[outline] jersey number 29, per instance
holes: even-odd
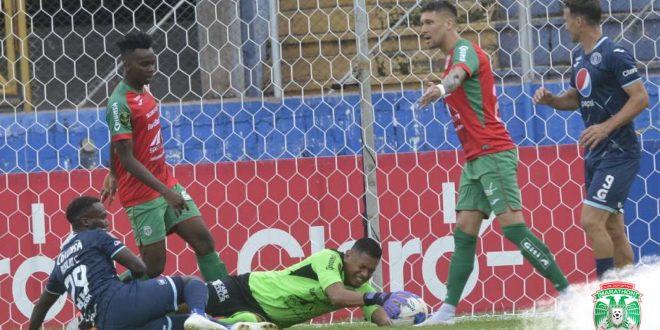
[[[81,309],[85,308],[90,299],[89,292],[88,282],[86,274],[88,268],[84,265],[79,265],[73,269],[71,273],[65,278],[65,285],[70,294],[71,297],[74,301],[77,308]]]

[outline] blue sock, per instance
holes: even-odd
[[[205,316],[205,309],[208,298],[208,291],[206,285],[201,281],[196,279],[192,279],[185,285],[184,290],[184,299],[186,303],[189,307],[192,313],[193,313]]]
[[[612,257],[608,258],[596,259],[596,270],[598,278],[601,279],[605,272],[606,272],[614,268],[614,261]]]

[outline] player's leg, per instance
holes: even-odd
[[[627,199],[628,193],[639,169],[639,159],[628,157],[611,157],[595,161],[587,161],[585,165],[586,169],[585,180],[587,184],[587,191],[582,210],[581,225],[590,241],[596,264],[597,277],[601,278],[609,270],[614,268],[614,241],[607,228],[607,223],[612,215],[616,215],[623,212],[623,205]],[[624,233],[623,227],[618,227],[622,234]],[[621,240],[617,237],[619,245]]]
[[[218,253],[215,249],[215,243],[196,205],[192,199],[181,186],[177,184],[174,189],[182,194],[187,203],[189,209],[184,211],[177,216],[171,208],[168,209],[166,216],[166,224],[168,231],[174,232],[190,245],[196,254],[198,265],[205,281],[211,281],[229,276],[226,266],[219,257]]]
[[[569,285],[568,281],[556,263],[554,258],[547,245],[532,233],[525,222],[521,210],[521,204],[520,191],[517,179],[517,170],[518,160],[517,151],[513,149],[480,157],[476,165],[479,169],[481,184],[486,188],[484,192],[488,199],[492,209],[502,227],[504,236],[518,247],[525,259],[529,261],[539,273],[550,280],[558,291],[566,289]]]
[[[99,324],[102,329],[161,329],[175,325],[174,329],[183,329],[183,324],[180,317],[174,317],[166,315],[174,311],[182,301],[189,305],[191,311],[196,317],[186,318],[185,323],[200,326],[210,329],[225,329],[205,317],[205,309],[208,297],[208,292],[204,283],[193,277],[159,277],[150,280],[135,282],[117,287],[116,292],[106,305],[108,306],[99,318]]]
[[[613,254],[614,262],[616,268],[621,268],[634,264],[634,256],[632,248],[626,232],[623,214],[619,213],[617,214],[611,214],[606,223],[606,228],[612,240],[614,252]]]
[[[447,295],[439,310],[418,326],[423,326],[453,323],[457,304],[460,300],[467,281],[474,268],[474,264],[476,256],[476,244],[479,231],[482,221],[490,212],[490,208],[482,187],[473,171],[472,161],[463,166],[459,190],[459,199],[456,207],[458,211],[456,227],[453,234],[455,244],[449,268],[447,287]]]
[[[222,279],[206,283],[208,291],[208,303],[206,309],[207,314],[217,317],[225,317],[219,320],[226,323],[247,322],[260,322],[271,321],[263,309],[252,295],[249,285],[249,279],[250,273],[234,276],[229,276]]]
[[[165,215],[168,205],[165,200],[161,197],[148,202],[130,207],[126,209],[133,231],[136,242],[140,250],[140,256],[145,263],[147,270],[145,276],[148,278],[153,278],[161,275],[164,271],[166,260],[166,225],[164,221]]]

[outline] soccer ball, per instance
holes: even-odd
[[[415,295],[407,298],[405,304],[400,306],[401,311],[399,317],[396,319],[391,320],[393,325],[398,326],[408,326],[421,323],[425,320],[429,312],[428,306],[422,299],[422,298]]]

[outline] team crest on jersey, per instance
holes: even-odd
[[[591,64],[594,65],[598,65],[602,60],[602,56],[599,52],[595,52],[591,55],[590,60]]]
[[[128,126],[130,123],[130,114],[125,112],[124,112],[120,114],[120,122],[122,126]]]
[[[592,84],[591,79],[589,72],[586,68],[581,68],[578,72],[575,79],[576,81],[576,87],[580,94],[584,97],[589,97],[591,93],[592,88]]]

